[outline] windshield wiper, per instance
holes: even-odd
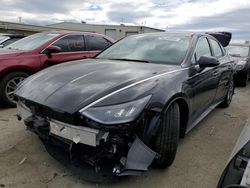
[[[111,59],[109,60],[114,60],[125,61],[129,61],[140,62],[149,63],[149,61],[143,60],[130,59],[120,58],[113,58],[115,59]]]

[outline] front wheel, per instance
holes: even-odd
[[[180,124],[180,112],[179,107],[177,103],[173,103],[162,116],[157,135],[156,134],[155,143],[155,151],[159,154],[159,158],[158,158],[154,161],[154,165],[159,168],[165,168],[171,165],[174,161],[178,145],[179,136]]]
[[[29,76],[27,73],[23,72],[12,72],[4,76],[0,81],[0,102],[5,105],[13,107],[16,105],[14,99],[14,93],[17,87],[23,80]]]

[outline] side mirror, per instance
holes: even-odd
[[[200,67],[200,68],[213,67],[218,66],[220,63],[218,59],[214,57],[202,56],[201,56],[198,61],[198,63]]]
[[[49,54],[56,53],[60,53],[62,50],[60,47],[52,45],[53,46],[49,46],[46,50],[46,53]]]

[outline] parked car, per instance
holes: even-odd
[[[89,58],[93,57],[102,50],[113,43],[113,40],[105,36],[99,34],[91,33],[74,32],[62,31],[54,31],[50,32],[45,32],[36,34],[29,36],[7,46],[0,50],[0,103],[6,104],[10,106],[14,106],[13,95],[14,91],[19,83],[32,74],[41,70],[45,68],[56,64],[73,60]]]
[[[146,170],[154,160],[154,165],[160,168],[166,168],[173,163],[177,148],[179,137],[182,138],[210,112],[218,106],[228,107],[231,102],[234,91],[233,71],[233,60],[226,52],[218,40],[210,34],[188,33],[152,33],[126,37],[97,55],[95,59],[75,61],[64,65],[58,65],[40,72],[25,80],[18,88],[15,95],[17,100],[18,118],[23,120],[28,129],[36,133],[41,138],[66,149],[70,154],[72,160],[81,160],[99,168],[102,161],[107,159],[114,162],[113,171],[117,176],[128,175],[137,175]],[[223,44],[230,42],[227,32],[213,35],[218,36]]]
[[[241,44],[233,43],[228,46],[227,47],[226,49],[230,55],[234,57],[236,64],[236,66],[235,66],[237,74],[235,76],[235,80],[236,84],[245,87],[246,87],[250,77],[250,44]]]
[[[25,36],[21,35],[9,34],[0,34],[0,48],[2,48],[8,45],[21,39]]]
[[[230,156],[228,161],[217,186],[217,188],[248,188],[250,184],[250,119],[249,119],[245,127],[242,131],[236,144]]]

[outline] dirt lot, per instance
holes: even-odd
[[[15,109],[0,109],[0,125],[1,129],[0,134],[0,187],[23,187],[27,188],[42,187],[46,188],[51,187],[69,188],[86,187],[141,187],[145,188],[150,187],[161,187],[172,188],[176,187],[185,188],[192,188],[196,187],[209,188],[215,188],[225,163],[236,141],[250,114],[250,84],[247,88],[238,88],[230,107],[226,109],[216,109],[206,118],[180,142],[176,159],[173,165],[166,170],[151,169],[141,177],[132,177],[111,183],[92,183],[84,180],[78,176],[72,175],[71,171],[53,158],[47,153],[44,146],[35,135],[25,130],[24,125],[16,120],[15,113]]]

